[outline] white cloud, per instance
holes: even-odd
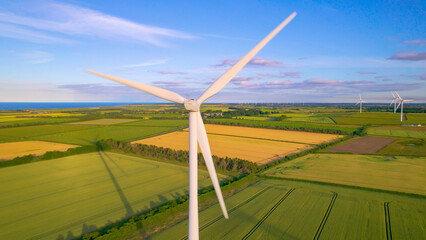
[[[122,41],[130,41],[147,43],[159,46],[166,46],[165,38],[170,38],[193,39],[195,36],[180,31],[137,23],[90,9],[68,4],[49,2],[41,6],[36,14],[44,16],[43,18],[22,16],[7,12],[0,12],[0,22],[11,24],[15,24],[15,29],[9,29],[9,32],[14,32],[14,34],[9,33],[7,37],[11,37],[29,40],[28,35],[25,38],[18,33],[24,31],[17,26],[31,28],[32,32],[36,31],[40,35],[44,35],[45,39],[54,38],[50,34],[57,33],[71,35],[73,36],[78,35],[89,37],[110,39]]]
[[[146,62],[135,64],[127,65],[121,67],[123,68],[135,68],[151,66],[156,65],[161,65],[166,63],[169,61],[166,59],[162,59],[158,60],[154,60]]]
[[[37,64],[47,63],[53,61],[54,59],[54,58],[50,53],[42,51],[38,51],[38,50],[36,51],[32,51],[25,54],[24,56],[30,63]]]

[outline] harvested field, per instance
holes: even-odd
[[[68,124],[75,124],[92,125],[110,125],[115,124],[126,123],[136,121],[139,119],[99,119],[95,120],[85,121],[77,122],[73,122]]]
[[[270,176],[308,180],[333,183],[370,188],[426,195],[426,166],[424,157],[413,157],[399,156],[395,157],[372,155],[338,154],[310,154],[303,157],[284,163],[278,165],[265,171],[264,174]]]
[[[382,149],[396,140],[397,139],[391,138],[380,137],[370,136],[366,136],[349,141],[334,147],[330,149],[325,150],[324,152],[344,152],[361,154],[366,153],[376,153]]]
[[[180,166],[120,154],[105,152],[99,152],[72,156],[46,161],[0,169],[0,239],[73,239],[81,234],[91,231],[108,223],[114,222],[179,197],[185,195],[188,189],[188,168]],[[200,188],[207,186],[211,183],[207,172],[199,170],[199,180]],[[218,176],[223,179],[223,175]]]
[[[426,217],[423,210],[424,206],[424,199],[357,189],[293,181],[265,179],[226,199],[229,216],[228,220],[224,219],[218,206],[214,205],[200,213],[200,239],[246,239],[250,240],[261,239],[277,240],[288,239],[386,239],[385,215],[383,206],[384,202],[389,202],[389,220],[393,223],[390,233],[396,239],[423,239],[426,233],[424,227]],[[187,219],[153,236],[149,239],[157,240],[174,239],[187,239]],[[137,235],[136,230],[133,236]]]
[[[79,147],[76,145],[72,145],[66,144],[56,143],[41,141],[21,141],[23,142],[18,142],[0,143],[0,159],[6,160],[10,160],[14,158],[19,156],[23,156],[31,154],[36,155],[41,155],[48,151],[65,151],[70,148]]]
[[[210,143],[212,154],[221,157],[225,157],[238,158],[254,162],[260,165],[267,163],[279,157],[282,157],[287,155],[305,150],[311,147],[310,145],[304,144],[257,139],[242,137],[227,136],[221,135],[209,134],[208,138]],[[177,150],[188,150],[188,131],[178,131],[150,138],[135,141],[132,143],[138,143],[170,148]],[[238,129],[241,127],[234,127]]]
[[[291,131],[281,130],[267,129],[257,128],[229,126],[222,125],[206,124],[206,130],[209,135],[211,134],[226,135],[242,137],[258,139],[272,140],[288,142],[292,142],[306,144],[320,144],[325,142],[329,142],[344,137],[341,135],[328,134],[318,133],[305,132]]]

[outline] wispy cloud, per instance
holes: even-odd
[[[270,78],[300,78],[300,72],[284,72],[279,74],[263,73],[258,73],[258,75],[263,77]]]
[[[426,40],[422,40],[419,39],[415,40],[408,40],[403,42],[406,44],[419,44],[421,46],[425,46],[426,44]]]
[[[185,72],[181,72],[171,71],[164,70],[160,71],[152,71],[160,74],[171,75],[185,75],[189,73]]]
[[[238,37],[227,36],[216,34],[200,34],[201,36],[217,38],[224,39],[236,40],[251,41],[258,41],[253,39],[248,38],[244,38]]]
[[[408,74],[400,74],[401,77],[408,78],[412,79],[425,81],[426,79],[426,74],[416,74],[412,75]]]
[[[41,32],[31,30],[15,25],[8,24],[4,23],[0,23],[0,37],[3,37],[16,39],[23,40],[36,43],[73,43],[74,41],[58,37],[51,36],[47,34],[45,34]]]
[[[407,53],[399,52],[388,58],[388,59],[395,60],[412,61],[417,61],[426,60],[426,52],[411,53]]]
[[[247,66],[262,67],[284,67],[283,63],[281,61],[271,60],[264,59],[260,57],[255,57],[249,61],[247,65]],[[237,61],[226,58],[225,58],[220,62],[215,64],[211,64],[212,67],[221,67],[230,66],[234,65]]]
[[[175,38],[186,39],[192,39],[196,37],[190,34],[175,30],[147,25],[139,23],[113,16],[94,10],[69,4],[50,2],[46,2],[39,6],[39,11],[35,14],[43,18],[22,16],[13,13],[5,12],[0,12],[0,22],[14,24],[15,28],[8,28],[8,37],[12,37],[31,41],[29,32],[23,33],[23,29],[17,26],[31,28],[31,32],[38,31],[38,35],[44,35],[44,40],[52,40],[55,38],[50,35],[54,33],[65,34],[72,36],[78,35],[93,38],[100,38],[117,40],[122,41],[130,41],[153,44],[159,46],[166,46],[166,39]]]
[[[374,72],[364,71],[361,71],[357,72],[358,74],[365,75],[374,75],[378,73]]]
[[[156,65],[161,65],[166,63],[169,61],[166,59],[162,59],[158,60],[153,60],[146,62],[139,63],[137,64],[133,64],[129,65],[121,66],[121,68],[135,68],[151,66]]]
[[[54,59],[53,55],[50,54],[50,53],[42,51],[33,51],[26,53],[24,56],[30,63],[37,64],[47,63],[53,61]]]

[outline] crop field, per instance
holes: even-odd
[[[292,121],[301,122],[316,123],[320,123],[335,124],[335,122],[329,117],[323,117],[317,116],[319,117],[312,116],[310,117],[292,117],[284,119],[284,121]]]
[[[71,124],[75,124],[92,125],[108,125],[124,123],[130,122],[137,121],[137,119],[98,119],[96,120],[84,121],[69,123]]]
[[[31,120],[34,118],[23,118],[7,117],[2,117],[4,118],[0,118],[0,123],[7,122],[12,122],[16,121],[16,122],[20,121]],[[35,118],[33,119],[38,119],[36,118]]]
[[[372,136],[367,136],[363,137],[354,139],[351,140],[338,145],[330,149],[324,150],[324,152],[337,152],[356,153],[360,154],[367,153],[376,153],[382,149],[396,140],[395,138],[391,138]]]
[[[0,142],[31,140],[41,140],[46,141],[80,145],[89,145],[101,139],[131,140],[151,136],[162,133],[172,131],[186,125],[183,121],[172,122],[172,120],[143,120],[141,121],[130,122],[112,125],[111,126],[79,124],[61,124],[8,128],[0,129]],[[134,124],[132,125],[123,125],[125,124]]]
[[[426,166],[424,157],[414,157],[398,156],[392,157],[388,156],[368,155],[342,154],[310,154],[303,157],[284,163],[278,165],[263,172],[265,175],[277,177],[300,179],[349,185],[370,188],[426,195]]]
[[[419,138],[426,138],[426,131],[416,131],[416,129],[404,130],[391,129],[379,128],[369,128],[367,131],[368,134],[375,135],[389,136],[396,137],[400,137]]]
[[[425,125],[426,123],[426,113],[407,113],[407,119],[411,121],[410,122],[417,124],[420,124]]]
[[[211,148],[212,154],[221,157],[225,157],[238,158],[254,162],[260,165],[264,164],[283,156],[302,151],[311,147],[311,145],[288,142],[249,138],[245,137],[218,135],[210,133],[208,137]],[[177,150],[188,150],[188,131],[178,131],[162,135],[135,141],[132,143],[138,143],[170,148]]]
[[[276,240],[289,239],[422,239],[425,235],[426,215],[424,211],[424,198],[419,198],[387,193],[379,193],[372,191],[325,185],[292,181],[265,179],[253,185],[225,200],[228,208],[229,219],[225,220],[221,214],[219,206],[215,205],[205,210],[200,213],[200,239],[271,239]],[[179,239],[187,239],[187,220],[152,236],[152,240]],[[387,231],[386,222],[392,223],[392,228]]]
[[[64,123],[69,122],[76,121],[76,118],[1,118],[0,121],[0,127],[8,127],[16,125],[31,124],[47,124]]]
[[[224,124],[228,124],[238,126],[240,123],[246,126],[255,127],[276,128],[285,127],[300,128],[303,132],[303,128],[316,129],[320,131],[325,129],[330,130],[345,131],[343,132],[351,133],[357,130],[357,126],[340,126],[328,124],[314,123],[293,122],[287,121],[288,122],[282,121],[265,121],[255,120],[257,121],[250,120],[228,119],[213,119],[208,122],[215,122]]]
[[[208,134],[223,135],[243,137],[250,138],[259,139],[274,140],[279,141],[300,143],[307,144],[320,144],[325,142],[329,142],[344,137],[339,135],[306,132],[292,131],[269,129],[242,127],[220,125],[206,124],[206,130]]]
[[[64,144],[40,141],[21,141],[23,142],[18,142],[0,143],[0,159],[9,160],[19,156],[30,155],[28,154],[37,155],[41,155],[48,151],[65,151],[70,148],[79,147],[75,145]]]
[[[0,169],[0,239],[67,239],[95,229],[106,224],[134,214],[153,207],[185,194],[188,183],[188,169],[184,167],[120,154],[105,152],[85,154]],[[200,187],[204,187],[210,184],[207,172],[199,171]]]
[[[382,149],[378,152],[379,154],[394,155],[409,155],[422,156],[426,156],[426,147],[425,140],[424,138],[420,139],[409,139],[403,138],[405,139],[398,139],[394,142]]]
[[[354,113],[346,115],[342,115],[334,116],[332,118],[336,123],[341,124],[345,124],[364,125],[368,124],[383,125],[401,125],[400,118],[400,114],[396,113],[382,112],[384,113],[372,112],[364,112],[362,113]],[[411,122],[409,121],[405,121],[404,124]]]

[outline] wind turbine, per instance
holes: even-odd
[[[185,109],[189,111],[189,217],[188,236],[189,240],[199,240],[198,208],[198,181],[197,177],[198,172],[197,167],[197,140],[204,158],[220,205],[225,218],[228,219],[228,215],[214,166],[208,141],[207,135],[200,112],[200,106],[204,101],[218,93],[228,82],[232,80],[237,73],[283,28],[296,16],[296,12],[294,12],[288,17],[242,58],[214,82],[197,100],[191,99],[186,99],[180,95],[171,91],[157,87],[131,81],[88,70],[85,71],[140,90],[166,100],[184,105]]]
[[[396,113],[397,107],[396,108],[396,103],[398,99],[393,92],[391,92],[393,96],[393,100],[391,101],[390,105],[394,104],[394,113]]]
[[[403,108],[404,102],[410,102],[415,100],[405,99],[401,98],[401,97],[395,90],[395,94],[396,94],[398,99],[400,102],[397,107],[397,110],[401,104],[401,113],[400,120],[402,123],[403,119]]]
[[[366,103],[365,102],[361,97],[361,95],[359,95],[359,99],[357,103],[356,104],[356,105],[360,104],[360,113],[362,113],[362,103]]]

